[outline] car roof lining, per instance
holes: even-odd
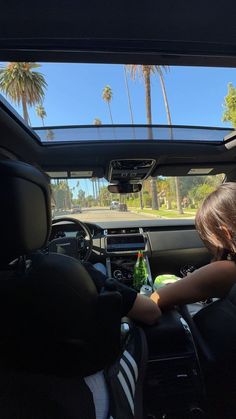
[[[228,13],[224,17],[223,10],[232,10],[233,2],[228,0],[210,1],[178,0],[180,1],[167,0],[161,3],[154,0],[145,3],[135,0],[119,2],[119,7],[114,7],[113,3],[106,0],[79,2],[66,2],[62,0],[43,0],[39,3],[34,3],[30,0],[25,0],[24,4],[14,1],[1,4],[0,25],[0,61],[78,62],[105,63],[135,63],[140,64],[213,66],[236,67],[236,44],[235,13]],[[62,170],[69,165],[71,169],[94,168],[99,176],[105,174],[110,161],[115,158],[129,158],[133,156],[133,144],[116,143],[94,144],[91,149],[91,144],[52,144],[48,147],[43,147],[33,135],[30,129],[3,106],[0,106],[0,115],[1,135],[0,144],[3,150],[22,160],[39,166],[46,170]],[[135,145],[135,158],[155,158],[157,162],[156,171],[181,173],[186,169],[186,165],[210,165],[216,168],[220,163],[227,173],[232,174],[236,156],[236,149],[227,150],[223,145],[217,146],[206,144],[148,144],[142,141]]]
[[[103,0],[96,2],[89,0],[85,2],[66,2],[62,0],[41,0],[40,4],[28,0],[24,0],[24,8],[20,2],[14,1],[1,4],[0,24],[0,60],[15,61],[70,62],[119,63],[135,63],[169,65],[232,66],[236,65],[235,51],[236,47],[235,13],[228,13],[224,16],[223,10],[232,11],[234,3],[230,0],[206,1],[167,0],[161,3],[154,0],[150,0],[145,3],[135,0],[128,1],[122,0],[114,8],[114,3]]]

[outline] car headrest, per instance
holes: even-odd
[[[46,176],[33,166],[18,161],[0,160],[1,193],[0,216],[0,225],[2,245],[1,248],[1,266],[18,257],[24,255],[41,248],[46,245],[50,233],[51,223],[50,188]]]

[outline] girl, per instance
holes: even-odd
[[[157,303],[161,309],[171,308],[174,305],[191,303],[203,300],[209,297],[216,297],[221,298],[225,297],[236,282],[236,183],[230,182],[221,185],[205,199],[196,216],[196,228],[202,240],[213,256],[212,262],[189,274],[184,278],[175,283],[161,288],[158,293],[154,292],[150,298]]]

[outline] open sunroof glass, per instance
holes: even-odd
[[[110,141],[151,141],[176,141],[222,143],[225,136],[227,136],[233,131],[230,129],[205,127],[165,126],[121,125],[107,126],[109,125],[104,125],[100,126],[80,126],[54,127],[34,128],[42,143],[57,142],[87,142]]]

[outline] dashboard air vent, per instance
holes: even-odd
[[[122,234],[139,234],[140,232],[138,227],[133,227],[135,228],[111,228],[107,230],[107,234],[109,235],[113,235],[117,234],[121,235]]]

